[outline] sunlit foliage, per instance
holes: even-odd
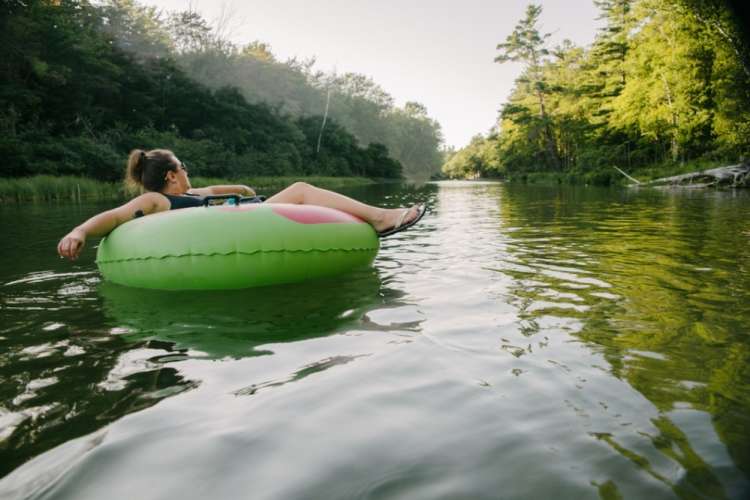
[[[547,35],[539,32],[538,23],[541,7],[532,5],[505,42],[498,45],[497,62],[519,61],[525,66],[499,116],[498,127],[484,141],[478,139],[443,165],[443,172],[450,176],[523,176],[531,172],[553,172],[589,182],[606,183],[620,178],[613,165],[635,173],[659,165],[678,165],[709,161],[735,162],[750,152],[750,74],[747,63],[748,47],[724,1],[714,0],[596,0],[604,24],[591,48],[580,48],[567,41],[556,47],[548,47]],[[496,150],[490,165],[473,161],[479,142]]]

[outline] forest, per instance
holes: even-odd
[[[438,172],[442,163],[440,126],[417,101],[397,108],[392,97],[368,77],[354,73],[328,74],[314,70],[314,59],[278,61],[267,44],[256,40],[241,47],[224,37],[221,26],[213,26],[194,11],[165,12],[127,0],[10,0],[0,4],[0,154],[3,158],[0,177],[15,178],[40,175],[79,176],[105,181],[121,180],[126,153],[133,148],[167,147],[189,162],[192,173],[199,176],[229,178],[253,176],[351,176],[426,179]]]
[[[647,177],[655,173],[675,173],[700,167],[743,162],[750,152],[750,51],[746,30],[734,4],[721,0],[593,0],[601,14],[601,27],[591,47],[579,47],[566,40],[558,46],[550,47],[549,34],[540,29],[541,6],[529,5],[523,18],[497,47],[496,63],[520,62],[524,69],[515,82],[512,93],[499,112],[497,125],[486,134],[476,135],[467,147],[449,153],[442,172],[452,178],[496,177],[521,180],[548,175],[562,181],[608,184],[624,179],[616,169]]]

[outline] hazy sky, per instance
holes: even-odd
[[[354,72],[369,76],[395,98],[398,106],[409,100],[425,104],[430,116],[441,124],[447,145],[462,147],[477,133],[486,133],[496,122],[498,110],[507,97],[520,70],[519,64],[494,64],[497,43],[504,41],[524,13],[527,2],[504,0],[232,0],[140,0],[143,4],[154,5],[167,10],[184,10],[191,6],[210,21],[218,20],[223,10],[231,14],[228,30],[229,39],[240,44],[258,39],[271,45],[272,52],[282,61],[294,56],[302,58],[316,57],[316,68],[323,71]],[[543,11],[541,18],[542,30],[553,33],[553,45],[567,38],[580,45],[590,45],[600,22],[595,20],[598,13],[591,0],[541,0]]]

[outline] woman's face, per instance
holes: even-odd
[[[188,175],[188,171],[184,163],[180,161],[177,157],[173,157],[173,162],[176,167],[175,170],[172,170],[167,173],[167,182],[172,183],[182,192],[186,192],[191,189],[190,181]]]

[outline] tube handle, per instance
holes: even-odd
[[[228,194],[224,195],[208,195],[203,198],[203,206],[211,206],[223,204],[232,205],[236,206],[240,204],[241,199],[240,195],[236,194]],[[212,203],[219,200],[224,200],[226,203]]]

